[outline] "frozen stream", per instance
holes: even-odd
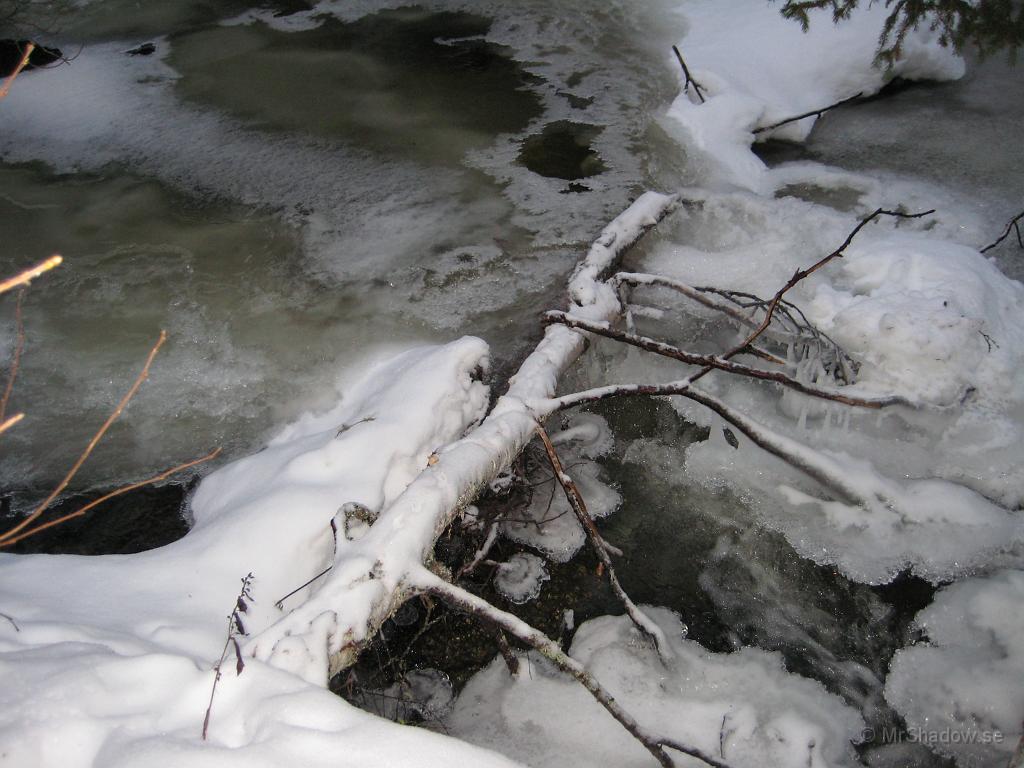
[[[390,0],[231,2],[88,0],[43,19],[71,63],[22,76],[0,107],[0,275],[60,251],[66,264],[33,284],[24,303],[26,348],[11,408],[28,413],[0,452],[0,481],[16,512],[57,480],[136,373],[161,327],[171,337],[145,386],[76,481],[76,492],[110,488],[223,445],[223,463],[259,452],[284,427],[282,441],[206,483],[196,529],[181,544],[201,554],[222,516],[316,510],[321,474],[334,458],[297,451],[273,478],[258,474],[302,442],[369,361],[472,334],[488,342],[495,380],[503,381],[541,334],[538,312],[563,303],[565,276],[601,228],[644,190],[685,190],[694,200],[629,255],[629,269],[661,271],[692,283],[763,291],[835,247],[859,216],[877,206],[939,209],[933,221],[878,225],[861,240],[871,244],[795,292],[811,317],[864,359],[857,385],[915,400],[894,416],[843,412],[713,373],[701,386],[847,471],[855,488],[883,489],[860,505],[815,497],[812,484],[691,403],[621,399],[561,421],[567,462],[609,540],[623,549],[618,573],[637,601],[669,609],[656,614],[683,660],[670,674],[642,655],[627,628],[599,618],[579,631],[581,649],[665,722],[712,723],[713,749],[736,737],[737,765],[758,764],[764,739],[773,765],[946,766],[937,753],[882,737],[930,716],[928,695],[913,696],[917,666],[903,666],[900,689],[885,690],[895,655],[926,634],[912,619],[940,596],[970,602],[980,576],[1022,563],[1019,370],[1022,333],[1011,312],[1022,288],[997,275],[1024,276],[1024,256],[1012,238],[983,259],[976,254],[1024,204],[1024,165],[1018,144],[1024,101],[1020,71],[999,60],[970,63],[964,79],[911,86],[826,115],[802,144],[771,142],[750,156],[738,120],[753,124],[790,95],[742,93],[745,60],[689,33],[731,21],[749,25],[755,63],[761,25],[703,2],[425,0],[413,6]],[[518,516],[503,523],[493,565],[503,578],[479,584],[555,635],[569,605],[577,624],[620,611],[596,579],[571,515],[558,524],[556,487],[540,471]],[[454,734],[537,766],[628,753],[610,732],[577,744],[558,719],[578,705],[545,671],[509,686],[497,661],[474,677],[446,724]],[[562,384],[567,390],[620,381],[670,379],[679,369],[599,340]],[[708,352],[728,346],[733,329],[697,313],[636,310],[639,330]],[[187,641],[211,643],[207,626],[190,636],[190,604],[181,602],[173,619],[117,616],[112,626],[201,656]],[[718,98],[703,110],[681,93],[670,46],[679,42]],[[279,558],[282,584],[290,556],[313,568],[325,531]],[[970,645],[998,655],[1004,624]],[[840,76],[829,73],[796,94],[809,100]],[[934,626],[954,637],[958,625],[939,607]],[[440,673],[426,669],[417,680],[434,697]],[[461,684],[480,665],[451,660]],[[14,301],[3,302],[0,325],[14,329]],[[0,357],[11,359],[15,335],[0,334]],[[952,77],[942,53],[924,69]],[[235,588],[230,556],[216,576]],[[1020,580],[1006,575],[996,586],[1012,596]],[[461,372],[473,344],[447,363]],[[637,307],[665,297],[637,290]],[[697,679],[702,704],[681,692]],[[397,453],[403,473],[423,469]],[[1012,647],[998,663],[1024,657]]]

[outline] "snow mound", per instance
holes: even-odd
[[[884,4],[861,3],[846,21],[834,25],[829,11],[811,11],[810,32],[804,33],[797,22],[782,18],[778,5],[751,0],[731,3],[700,0],[682,5],[679,10],[688,23],[688,33],[679,45],[691,72],[705,92],[706,103],[701,103],[694,93],[681,93],[672,104],[663,122],[667,132],[703,154],[718,182],[764,192],[766,167],[749,149],[755,140],[769,137],[798,141],[805,138],[816,120],[813,116],[756,136],[752,131],[859,94],[866,96],[878,92],[894,75],[910,79],[958,79],[966,70],[960,57],[938,43],[938,35],[924,24],[907,35],[902,54],[889,72],[873,65],[876,47],[889,7]],[[677,61],[669,63],[678,71]]]
[[[682,626],[677,617],[666,609],[644,608],[667,635],[676,658],[666,666],[626,617],[603,617],[581,624],[570,651],[648,731],[684,741],[736,768],[770,765],[782,768],[815,768],[856,764],[849,742],[858,741],[863,722],[858,714],[818,683],[786,673],[779,655],[748,648],[726,656],[709,653],[694,641],[682,639]],[[579,684],[561,673],[539,655],[530,652],[512,680],[500,657],[470,680],[445,723],[452,734],[476,744],[485,745],[532,766],[650,766],[652,757],[623,729],[619,727]]]
[[[494,585],[498,592],[514,604],[523,604],[539,596],[543,583],[550,578],[544,564],[544,560],[536,555],[528,553],[518,553],[511,556],[506,562],[499,565],[494,577]]]
[[[5,683],[0,694],[0,751],[20,766],[165,765],[270,766],[296,762],[307,765],[449,764],[453,754],[469,764],[504,765],[508,763],[422,731],[406,731],[357,711],[317,685],[249,657],[239,677],[229,657],[214,703],[209,742],[199,740],[214,674],[211,668],[225,644],[226,616],[235,604],[241,576],[253,572],[252,603],[242,619],[249,634],[258,631],[283,615],[275,603],[333,561],[334,549],[359,546],[330,529],[338,509],[351,501],[375,511],[391,501],[428,466],[428,457],[438,447],[458,438],[486,412],[489,392],[476,376],[487,364],[487,345],[469,336],[445,346],[414,349],[370,366],[344,386],[340,404],[328,413],[307,416],[284,430],[264,451],[217,470],[203,481],[194,499],[195,526],[183,539],[159,549],[133,555],[92,557],[0,554],[0,669]]]
[[[918,614],[915,621],[925,640],[898,652],[892,661],[884,696],[905,718],[911,739],[924,744],[936,752],[954,759],[962,767],[993,768],[1005,766],[1021,737],[1021,714],[1024,710],[1024,691],[1018,683],[1024,676],[1024,613],[1019,609],[1024,598],[1024,571],[1009,570],[948,586],[938,593],[933,604]]]

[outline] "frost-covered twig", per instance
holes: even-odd
[[[489,526],[484,541],[479,548],[470,562],[462,566],[457,573],[456,579],[460,579],[473,572],[480,563],[486,558],[498,537],[498,520],[493,520]]]
[[[934,208],[917,214],[878,208],[859,222],[847,236],[839,247],[807,268],[797,270],[784,286],[778,290],[769,303],[765,311],[765,316],[759,326],[741,342],[720,357],[728,359],[744,351],[769,328],[777,309],[785,294],[809,276],[834,260],[843,256],[846,250],[860,231],[870,223],[881,216],[910,219],[920,218],[934,213]],[[715,369],[706,367],[692,377],[690,381],[695,381]]]
[[[765,132],[770,131],[783,126],[810,117],[820,117],[823,113],[860,99],[864,96],[864,92],[859,92],[854,95],[836,102],[828,106],[790,117],[769,125],[756,128],[750,131],[755,135]]]
[[[692,76],[677,45],[673,45],[672,49],[683,71],[685,81],[683,87],[684,91],[688,90],[689,86],[692,84],[700,103],[705,103],[705,98],[702,92],[702,87]]]
[[[459,587],[446,582],[424,568],[417,571],[417,586],[453,607],[507,632],[543,655],[561,670],[574,678],[632,735],[666,768],[672,768],[675,764],[662,745],[681,751],[719,768],[730,768],[698,750],[670,739],[661,738],[650,732],[635,720],[582,664],[565,653],[554,640],[510,613],[500,610],[483,599]]]
[[[914,406],[911,402],[899,396],[871,397],[860,397],[847,394],[838,389],[821,387],[800,381],[778,371],[768,371],[732,362],[722,357],[690,353],[668,344],[645,337],[619,331],[606,325],[596,324],[556,310],[543,315],[546,322],[559,323],[624,343],[689,364],[720,370],[742,376],[771,381],[807,395],[837,402],[850,406],[874,409],[895,405]],[[696,380],[696,374],[690,381]]]
[[[538,423],[537,433],[543,444],[555,476],[562,488],[568,501],[606,573],[613,590],[625,608],[629,617],[638,628],[652,639],[660,657],[664,661],[670,660],[674,655],[662,631],[632,600],[622,587],[618,579],[606,545],[586,507],[585,502],[575,482],[565,473],[557,452],[542,424]]]
[[[1010,220],[1002,234],[994,241],[980,250],[980,253],[984,253],[996,247],[1008,237],[1011,231],[1015,231],[1017,238],[1020,248],[1024,248],[1024,240],[1020,228],[1020,222],[1024,217],[1024,211],[1023,211]]]
[[[202,730],[202,741],[207,738],[215,692],[222,675],[222,667],[230,648],[234,647],[236,658],[236,675],[240,675],[244,669],[243,655],[237,639],[239,635],[243,636],[247,634],[240,615],[248,611],[248,605],[247,600],[251,600],[251,585],[254,577],[251,572],[242,578],[242,586],[233,609],[229,616],[226,637],[220,658],[214,667],[215,676],[212,686],[208,705],[206,709]]]

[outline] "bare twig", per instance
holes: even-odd
[[[1024,217],[1024,210],[1013,218],[1007,225],[1003,233],[994,241],[980,250],[980,253],[985,253],[997,246],[1008,237],[1011,231],[1015,231],[1020,248],[1024,248],[1024,241],[1019,224]]]
[[[22,309],[24,296],[26,288],[22,287],[18,294],[15,313],[16,333],[16,344],[6,385],[0,403],[0,422],[4,421],[8,404],[19,368],[25,340]]]
[[[626,333],[600,324],[596,324],[558,311],[551,311],[544,314],[544,322],[562,324],[621,342],[692,365],[702,366],[706,369],[716,369],[742,376],[775,382],[800,393],[857,407],[876,409],[894,405],[915,406],[910,401],[898,396],[874,397],[857,397],[832,388],[826,388],[801,382],[782,372],[764,370],[732,362],[722,357],[690,353],[668,344],[645,337]],[[696,375],[688,380],[691,382],[696,379]]]
[[[862,98],[864,92],[859,92],[854,95],[822,108],[809,111],[799,115],[793,116],[767,126],[759,127],[751,131],[754,135],[776,129],[782,126],[813,116],[819,117],[826,112]]]
[[[149,370],[156,355],[167,338],[166,331],[161,331],[157,341],[150,351],[143,368],[128,391],[122,398],[108,418],[92,438],[85,449],[62,480],[36,508],[33,512],[13,528],[0,537],[0,542],[7,542],[38,519],[49,506],[69,484],[112,424],[118,418],[144,381],[148,378]]]
[[[242,579],[242,586],[233,609],[229,615],[225,642],[220,658],[214,666],[215,677],[212,686],[208,705],[206,709],[202,730],[202,741],[207,739],[213,703],[216,689],[222,675],[222,666],[227,656],[229,649],[233,647],[236,655],[236,675],[240,675],[244,669],[243,656],[237,639],[239,635],[247,635],[240,615],[248,611],[248,601],[252,600],[251,587],[254,577],[251,572]]]
[[[31,56],[36,47],[34,43],[29,42],[23,54],[22,58],[12,73],[8,77],[0,88],[0,100],[4,99],[8,94],[13,83],[16,78],[24,69],[28,64]]]
[[[563,652],[555,641],[512,614],[498,609],[483,599],[459,587],[446,582],[425,569],[420,569],[419,586],[452,607],[475,617],[484,622],[507,632],[536,650],[562,670],[579,681],[603,707],[653,755],[662,766],[673,768],[674,763],[660,745],[658,738],[646,731],[580,663]]]
[[[0,282],[0,295],[14,288],[28,284],[37,277],[61,264],[64,259],[59,255],[53,255],[39,264],[26,270],[11,278]]]
[[[847,236],[841,245],[832,252],[805,269],[798,269],[782,288],[771,299],[765,311],[765,316],[760,325],[735,347],[720,357],[728,359],[747,349],[770,325],[776,310],[786,293],[806,278],[834,260],[843,256],[846,250],[860,231],[870,223],[881,216],[889,216],[897,218],[912,219],[920,218],[934,213],[934,209],[914,214],[878,208],[859,222]],[[706,367],[692,377],[690,381],[696,381],[715,368]]]
[[[10,428],[12,427],[23,419],[25,415],[24,413],[18,413],[11,417],[0,423],[0,434],[2,434]]]
[[[692,76],[678,47],[673,44],[672,49],[682,68],[685,80],[683,87],[684,91],[688,90],[688,87],[692,84],[700,103],[705,103],[705,98],[702,92],[702,87]]]
[[[652,639],[660,657],[664,661],[671,659],[674,655],[661,629],[645,614],[638,608],[622,587],[616,575],[607,547],[587,509],[577,485],[565,472],[555,449],[544,427],[538,421],[537,432],[543,444],[554,473],[565,494],[567,499],[606,573],[613,590],[624,606],[629,617],[638,628]]]
[[[0,613],[0,618],[6,619],[14,627],[17,632],[20,632],[20,628],[14,619],[10,616],[5,613]]]
[[[173,467],[144,480],[122,486],[100,497],[72,512],[50,521],[45,522],[15,534],[13,530],[0,536],[0,548],[8,547],[24,539],[48,529],[84,515],[91,510],[112,498],[122,495],[138,488],[164,480],[173,475],[185,470],[216,458],[222,452],[219,447],[204,456]]]
[[[534,404],[535,411],[548,413],[555,410],[616,397],[631,396],[655,396],[676,395],[698,402],[716,413],[761,448],[811,477],[844,501],[868,508],[876,501],[896,512],[893,501],[875,492],[867,495],[848,480],[844,472],[833,462],[816,451],[808,450],[800,443],[777,433],[732,408],[722,401],[701,390],[691,386],[691,379],[664,385],[647,385],[639,384],[606,386]]]

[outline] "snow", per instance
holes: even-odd
[[[512,603],[521,604],[531,601],[541,594],[542,584],[550,578],[542,558],[530,553],[516,553],[505,562],[498,565],[494,577],[494,587],[500,594]]]
[[[1021,738],[1021,714],[1024,710],[1024,692],[1018,683],[1024,676],[1024,615],[1019,608],[1024,597],[1024,571],[1007,570],[944,587],[937,595],[933,604],[916,615],[915,624],[923,636],[921,641],[896,653],[885,688],[885,697],[905,719],[910,737],[957,761],[958,765],[991,768],[1005,766]]]
[[[645,607],[644,611],[656,621],[668,638],[674,659],[665,666],[649,643],[626,617],[602,617],[581,624],[569,650],[650,732],[681,740],[736,767],[770,765],[785,768],[853,765],[854,759],[849,743],[859,741],[863,723],[858,714],[818,683],[786,673],[779,655],[748,648],[733,654],[711,654],[694,641],[684,639],[679,617],[664,609]],[[652,758],[581,687],[533,652],[521,655],[518,675],[512,678],[500,657],[470,680],[444,724],[453,735],[499,751],[536,768],[547,766],[649,766]]]
[[[889,71],[873,66],[878,38],[890,8],[882,3],[861,3],[842,24],[833,25],[830,11],[810,11],[810,32],[804,33],[796,22],[782,18],[778,6],[753,0],[727,4],[710,0],[699,0],[678,6],[689,28],[679,47],[692,74],[705,92],[706,102],[701,104],[694,93],[681,92],[669,109],[662,125],[687,147],[702,151],[716,182],[762,192],[766,190],[766,166],[749,150],[756,138],[805,139],[815,121],[813,116],[756,136],[751,131],[859,94],[866,96],[878,92],[894,75],[909,79],[957,79],[966,71],[961,57],[937,44],[937,34],[924,23],[907,35],[902,54]],[[680,70],[674,59],[670,65]]]
[[[456,439],[484,415],[489,391],[474,375],[487,363],[487,346],[478,339],[468,337],[441,347],[415,348],[347,375],[339,405],[325,413],[308,415],[286,428],[261,452],[221,468],[204,479],[193,500],[194,526],[182,540],[147,553],[119,556],[0,555],[0,612],[0,662],[3,680],[0,749],[17,765],[59,766],[124,765],[275,765],[297,761],[304,765],[448,765],[452,759],[485,765],[508,765],[505,761],[422,731],[408,731],[353,709],[323,687],[326,659],[318,674],[293,674],[248,657],[239,677],[230,657],[214,701],[209,743],[200,742],[202,723],[230,612],[244,574],[253,572],[253,603],[242,620],[252,635],[283,615],[274,603],[332,562],[333,552],[358,548],[361,542],[332,536],[330,524],[341,506],[354,501],[376,511],[390,503],[426,466],[433,450]],[[352,596],[356,602],[373,599],[373,589]],[[303,600],[302,592],[284,604]]]
[[[566,563],[584,546],[586,536],[561,486],[545,466],[546,476],[536,482],[528,505],[501,523],[501,533],[507,539],[534,548],[553,561]],[[602,468],[594,459],[609,451],[613,443],[611,431],[603,418],[594,414],[577,413],[568,420],[567,428],[551,435],[552,443],[558,447],[560,459],[568,474],[576,484],[592,518],[597,519],[609,516],[621,505],[621,494],[601,480]]]

